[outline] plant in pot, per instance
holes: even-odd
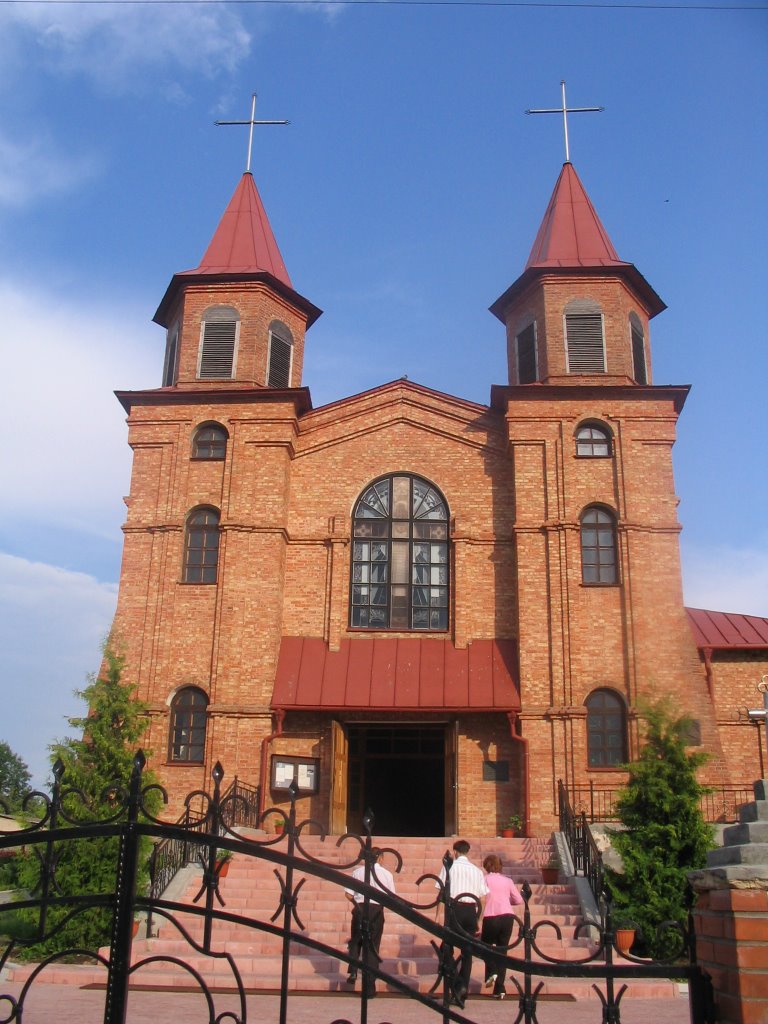
[[[522,820],[520,815],[516,814],[510,814],[502,828],[501,833],[503,838],[512,838],[518,833],[519,833],[522,827]]]
[[[232,856],[232,851],[225,849],[221,849],[217,851],[214,863],[214,871],[216,879],[222,878],[227,876]]]
[[[615,936],[614,943],[617,950],[620,954],[625,955],[629,953],[635,940],[636,932],[636,928],[634,924],[630,919],[620,918],[615,923]]]
[[[542,876],[542,880],[544,884],[555,884],[558,882],[560,869],[560,860],[556,851],[553,851],[550,856],[546,864],[542,866],[541,870]]]

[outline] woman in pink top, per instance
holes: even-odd
[[[511,878],[501,874],[502,864],[499,857],[493,854],[487,856],[483,862],[483,868],[487,872],[486,883],[488,889],[483,916],[481,937],[483,942],[495,947],[506,947],[509,943],[514,924],[513,907],[523,903],[522,896]],[[504,982],[506,973],[504,966],[499,967],[491,966],[491,961],[486,961],[486,976],[484,984],[486,988],[493,986],[493,996],[502,1000],[505,996]]]

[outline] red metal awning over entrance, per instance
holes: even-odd
[[[476,640],[464,649],[456,649],[449,640],[421,638],[342,639],[340,651],[330,651],[322,638],[283,637],[272,700],[272,708],[288,710],[359,710],[432,712],[450,710],[483,711],[513,711],[521,708],[517,672],[517,644],[511,640]]]

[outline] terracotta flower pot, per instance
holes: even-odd
[[[559,877],[559,867],[550,867],[544,866],[541,870],[543,884],[557,884]]]
[[[629,928],[617,928],[615,934],[615,944],[619,953],[623,955],[629,953],[635,939],[635,929]]]
[[[230,864],[230,858],[219,860],[215,861],[215,873],[218,878],[223,878],[227,876]]]
[[[503,838],[514,838],[515,834],[515,830],[510,828],[502,829],[501,834]]]

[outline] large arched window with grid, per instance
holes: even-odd
[[[169,739],[169,760],[196,763],[202,763],[204,759],[207,718],[208,698],[204,692],[196,687],[184,687],[175,694],[171,703]]]
[[[593,506],[586,509],[581,516],[580,528],[582,572],[582,583],[589,585],[610,585],[618,583],[616,528],[616,521],[612,512],[605,508]]]
[[[436,488],[424,479],[406,474],[395,474],[376,481],[365,490],[354,508],[351,571],[351,626],[356,628],[442,631],[448,628],[449,606],[449,512],[444,498]]]
[[[624,764],[628,760],[627,749],[627,720],[625,703],[619,695],[610,689],[601,688],[592,692],[585,702],[587,710],[587,730],[588,764],[589,768],[609,768]]]
[[[205,584],[216,584],[217,575],[220,533],[219,529],[220,515],[216,509],[208,508],[198,508],[189,514],[186,525],[183,576],[184,583]]]

